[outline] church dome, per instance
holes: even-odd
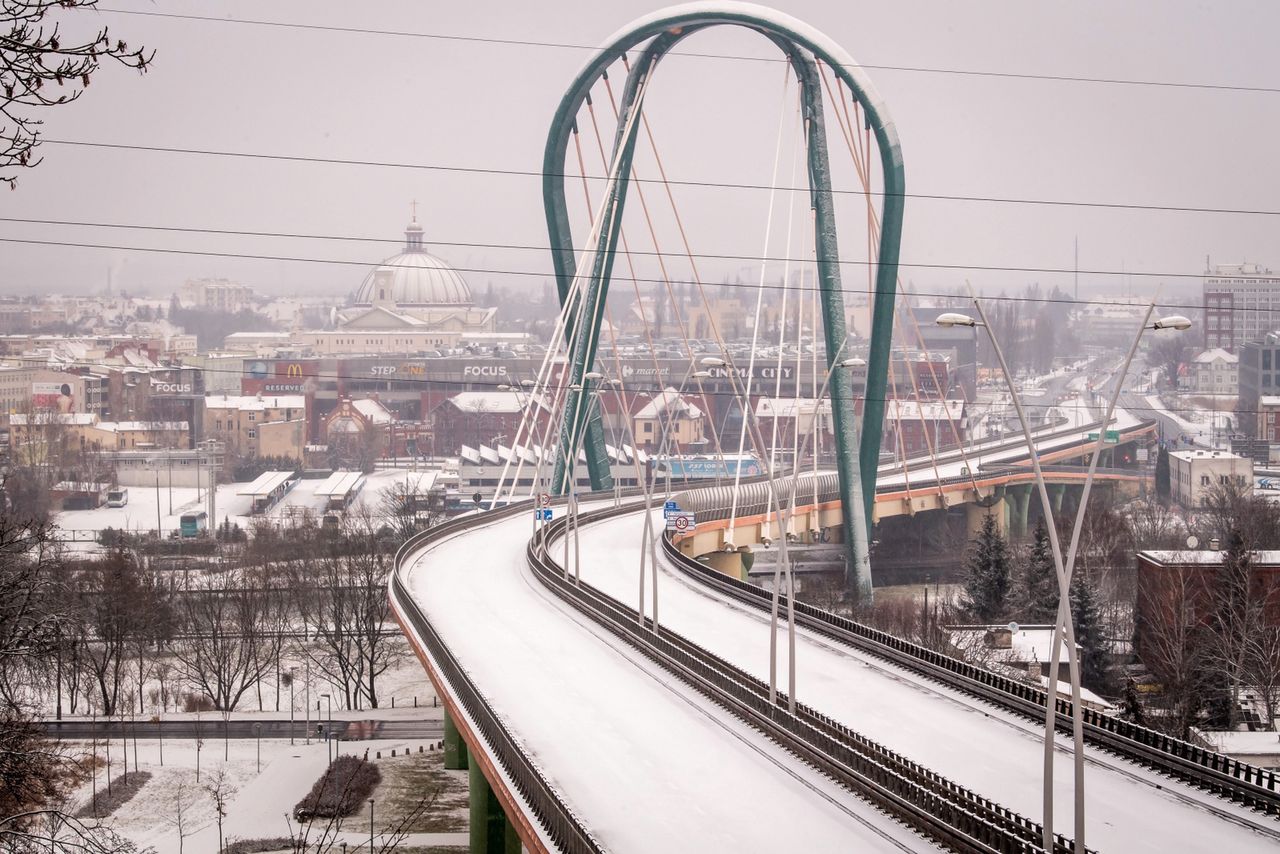
[[[427,252],[423,245],[423,227],[414,220],[405,229],[406,244],[402,252],[386,259],[367,275],[353,296],[352,302],[356,305],[371,305],[384,302],[402,306],[470,306],[473,302],[469,287],[459,273],[441,259]]]

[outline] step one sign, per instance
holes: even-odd
[[[693,532],[696,528],[695,514],[691,512],[677,512],[666,515],[666,530],[675,533],[688,533]]]

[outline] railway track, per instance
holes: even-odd
[[[1092,746],[1274,817],[1280,817],[1280,775],[1138,725],[1086,708],[1084,712],[1084,737]],[[1043,722],[1047,691],[923,647],[797,600],[795,604],[796,623],[815,633],[1036,722]],[[764,589],[719,572],[681,552],[668,536],[662,538],[664,553],[675,568],[738,603],[767,613],[771,608],[772,594]],[[695,512],[697,520],[727,518],[730,508],[706,499],[718,489],[692,491],[681,497],[681,507]],[[762,493],[738,499],[738,515],[764,512],[766,501],[763,484],[742,488]],[[1071,701],[1058,697],[1056,701],[1056,725],[1061,732],[1072,732]],[[835,500],[834,476],[820,476],[819,501]],[[783,594],[780,607],[786,609],[787,599]]]
[[[527,552],[530,567],[545,586],[593,621],[830,778],[837,781],[900,822],[952,850],[960,852],[1043,852],[1041,825],[955,783],[802,704],[791,715],[785,694],[770,702],[767,684],[666,627],[654,628],[650,620],[641,621],[638,612],[585,583],[573,581],[551,555],[546,542],[564,534],[565,520],[558,520],[547,529],[547,537],[530,540]],[[584,525],[636,510],[635,504],[582,514]],[[1055,834],[1054,852],[1064,854],[1076,851],[1073,840]]]
[[[497,519],[529,512],[533,502],[521,502],[480,515],[460,518],[438,525],[407,540],[397,552],[389,582],[393,610],[407,632],[411,630],[421,642],[439,674],[445,681],[474,730],[483,740],[550,841],[561,851],[571,854],[600,854],[604,849],[522,748],[506,726],[493,711],[479,688],[468,675],[409,594],[402,573],[408,557],[425,546],[467,530],[484,526]]]

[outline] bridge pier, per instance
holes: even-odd
[[[1009,503],[1003,495],[990,506],[985,506],[975,503],[966,504],[966,519],[968,538],[971,540],[977,537],[981,530],[986,515],[993,515],[997,530],[1002,536],[1007,536],[1008,526],[1007,507]]]
[[[495,793],[477,763],[471,763],[469,770],[469,854],[519,854],[522,849],[521,841]]]
[[[714,552],[704,557],[706,563],[719,572],[739,580],[746,580],[748,567],[746,562],[750,559],[743,554],[749,551],[749,546],[739,546],[734,552]]]
[[[1028,525],[1028,515],[1032,486],[1020,486],[1008,488],[1006,492],[1006,503],[1009,507],[1010,516],[1009,521],[1009,540],[1021,539],[1026,536]]]
[[[1055,519],[1061,516],[1066,488],[1066,484],[1047,484],[1052,509]]]
[[[444,769],[449,770],[467,770],[469,766],[468,748],[449,712],[448,707],[444,711]]]

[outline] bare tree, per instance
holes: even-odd
[[[222,712],[228,712],[236,707],[243,695],[269,672],[271,661],[266,653],[267,639],[263,624],[265,604],[259,590],[240,573],[232,572],[218,576],[204,575],[178,597],[179,630],[171,648],[187,679]]]
[[[84,648],[85,660],[98,689],[103,714],[109,716],[116,712],[127,667],[131,664],[130,648],[145,631],[151,613],[156,606],[150,597],[152,591],[143,583],[143,572],[130,552],[116,547],[103,559],[86,563],[78,574],[77,592],[81,603],[80,608],[89,632]]]
[[[190,835],[187,829],[188,825],[188,815],[193,805],[192,795],[185,781],[179,778],[174,784],[170,792],[169,802],[172,812],[164,817],[165,822],[174,828],[178,836],[179,846],[178,850],[179,854],[183,854],[184,843],[186,836]]]
[[[1141,611],[1146,616],[1139,635],[1141,642],[1140,654],[1143,661],[1159,681],[1164,714],[1152,720],[1156,725],[1179,738],[1188,739],[1191,727],[1203,708],[1205,691],[1203,676],[1204,664],[1201,619],[1196,607],[1198,581],[1187,567],[1173,567],[1163,574],[1159,585],[1152,583],[1143,586],[1140,592],[1143,601]]]
[[[88,40],[63,40],[58,23],[47,26],[44,18],[51,12],[94,8],[97,0],[1,0],[0,10],[9,30],[0,40],[0,112],[5,123],[0,128],[0,179],[12,187],[16,184],[16,168],[35,167],[41,160],[33,154],[40,143],[41,120],[34,117],[34,111],[72,102],[80,96],[104,61],[111,60],[144,73],[148,69],[155,54],[144,49],[131,50],[123,40],[112,40],[105,26]]]
[[[224,850],[223,838],[223,823],[227,813],[227,805],[230,798],[235,794],[235,790],[227,778],[225,768],[221,767],[212,776],[210,782],[205,785],[205,791],[211,796],[214,806],[219,839],[218,848],[219,853]]]

